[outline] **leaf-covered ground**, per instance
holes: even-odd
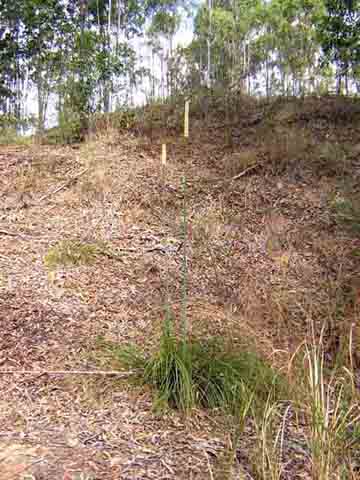
[[[248,126],[245,118],[234,128],[234,146],[225,148],[222,125],[197,128],[188,142],[178,136],[168,137],[168,162],[164,168],[159,160],[163,136],[148,137],[111,132],[75,148],[34,145],[29,147],[0,146],[0,465],[1,479],[208,479],[215,478],[230,439],[222,418],[210,412],[196,411],[188,419],[173,411],[159,417],[152,409],[152,392],[123,380],[99,376],[1,373],[10,370],[92,370],[109,368],[98,338],[125,343],[134,342],[146,349],[156,348],[166,302],[178,313],[181,306],[182,230],[183,201],[182,176],[186,178],[185,204],[188,221],[188,315],[192,335],[231,337],[234,342],[251,344],[279,368],[286,364],[300,342],[311,335],[311,323],[320,329],[326,318],[332,326],[327,332],[327,354],[330,359],[344,353],[341,343],[352,327],[353,357],[356,367],[360,362],[359,297],[359,238],[337,222],[333,204],[348,191],[355,195],[360,175],[360,135],[358,106],[316,102],[294,112],[285,105],[272,117],[279,138],[291,138],[279,148],[268,140],[272,127],[264,121]],[[94,263],[51,268],[43,261],[50,248],[65,240],[100,245]],[[240,445],[232,478],[241,478],[241,471],[251,473],[250,455],[252,434],[251,427]],[[289,447],[290,462],[285,478],[303,478],[310,472],[301,450]],[[291,128],[303,133],[305,128],[313,137],[306,144],[288,133]],[[339,162],[344,164],[344,171],[337,170]],[[243,176],[237,176],[254,164]]]

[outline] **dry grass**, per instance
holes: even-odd
[[[277,175],[287,172],[296,180],[303,178],[309,174],[319,177],[335,177],[342,179],[351,176],[354,163],[354,157],[351,149],[347,143],[338,142],[336,138],[329,138],[325,131],[320,133],[307,126],[301,128],[297,125],[293,127],[285,125],[279,124],[275,126],[264,126],[261,134],[260,141],[262,153],[260,156],[273,174]]]
[[[225,156],[222,161],[222,165],[225,176],[229,177],[233,177],[239,174],[258,163],[258,154],[256,150],[252,150],[248,149],[243,151],[231,153]]]

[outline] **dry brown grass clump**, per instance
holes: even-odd
[[[233,177],[256,165],[259,161],[258,156],[258,152],[254,149],[250,149],[244,150],[238,152],[234,152],[226,155],[225,156],[222,161],[222,166],[224,173],[226,177]]]

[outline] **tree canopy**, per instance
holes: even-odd
[[[325,92],[335,88],[337,92],[349,93],[360,90],[360,0],[204,0],[197,4],[184,0],[82,0],[78,2],[59,0],[0,0],[0,111],[19,119],[26,116],[28,90],[36,90],[37,106],[37,124],[40,131],[44,128],[50,98],[56,103],[59,116],[75,116],[82,123],[91,111],[109,112],[127,103],[136,101],[136,95],[141,87],[147,99],[187,93],[188,89],[207,87],[230,89],[253,95],[301,95]],[[182,46],[175,40],[183,19],[189,15],[193,16],[193,33],[191,43]],[[146,56],[150,61],[144,62]]]

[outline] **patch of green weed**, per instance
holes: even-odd
[[[360,201],[357,199],[343,198],[341,197],[334,202],[333,205],[337,221],[342,224],[347,228],[352,231],[356,233],[360,233]]]
[[[60,265],[84,265],[93,263],[99,251],[98,245],[92,244],[88,244],[77,241],[69,240],[60,241],[56,246],[50,248],[44,258],[45,265],[50,268],[54,268]]]

